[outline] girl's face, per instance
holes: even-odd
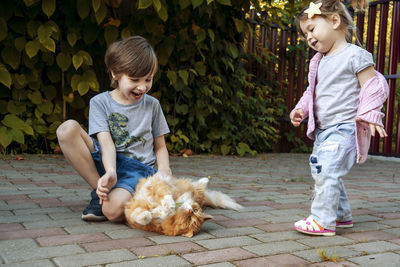
[[[335,42],[337,39],[337,26],[334,21],[327,18],[324,18],[320,16],[314,16],[313,18],[309,18],[300,21],[300,27],[305,38],[309,46],[315,50],[324,54],[329,54],[329,53],[335,44]]]
[[[150,73],[143,77],[130,77],[125,74],[120,75],[117,79],[118,83],[116,98],[117,102],[120,102],[124,104],[131,104],[135,103],[141,99],[143,95],[147,93],[151,89],[153,80],[154,73]]]

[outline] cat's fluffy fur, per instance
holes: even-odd
[[[133,197],[127,203],[125,207],[125,214],[128,224],[133,228],[156,232],[172,236],[182,235],[187,237],[191,237],[199,231],[204,221],[213,217],[202,212],[202,206],[206,206],[238,210],[243,207],[238,204],[231,198],[227,195],[217,191],[211,191],[206,188],[209,180],[208,178],[202,178],[196,182],[185,178],[163,177],[156,174],[150,177],[140,179]]]

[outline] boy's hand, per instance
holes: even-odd
[[[380,137],[384,138],[388,136],[385,130],[382,126],[365,121],[359,118],[355,119],[358,121],[362,121],[369,124],[370,129],[371,131],[371,135],[374,136],[375,136],[375,132],[378,132]]]
[[[302,108],[298,108],[298,109],[293,110],[290,114],[291,123],[296,127],[300,125],[301,121],[303,120],[304,112]]]
[[[117,175],[115,171],[113,170],[111,171],[107,171],[98,181],[97,189],[96,192],[100,199],[100,204],[103,204],[103,200],[104,201],[108,200],[108,194],[113,186],[116,184],[117,180]]]
[[[165,178],[169,176],[172,176],[172,173],[170,168],[166,169],[163,169],[159,168],[157,172],[161,177],[165,177]]]

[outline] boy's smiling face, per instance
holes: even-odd
[[[119,93],[115,96],[119,99],[114,99],[118,102],[123,102],[123,104],[131,104],[135,103],[140,100],[143,96],[145,94],[151,89],[153,80],[154,73],[150,73],[143,77],[130,77],[125,74],[121,74],[117,79],[118,83],[117,91]]]

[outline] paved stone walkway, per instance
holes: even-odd
[[[171,165],[175,176],[197,179],[206,176],[210,178],[210,188],[219,190],[232,196],[246,208],[239,212],[207,208],[206,212],[213,215],[214,219],[206,222],[194,238],[170,237],[132,229],[123,224],[101,223],[88,223],[80,219],[81,212],[89,200],[89,187],[66,163],[62,156],[50,155],[26,155],[23,160],[10,159],[0,160],[0,266],[116,266],[213,266],[217,267],[244,266],[400,266],[400,162],[369,159],[364,165],[356,166],[345,179],[354,215],[354,229],[338,230],[335,237],[314,237],[301,234],[292,229],[293,222],[308,215],[312,184],[308,164],[308,154],[266,154],[253,158],[246,158],[213,156],[171,157]]]

